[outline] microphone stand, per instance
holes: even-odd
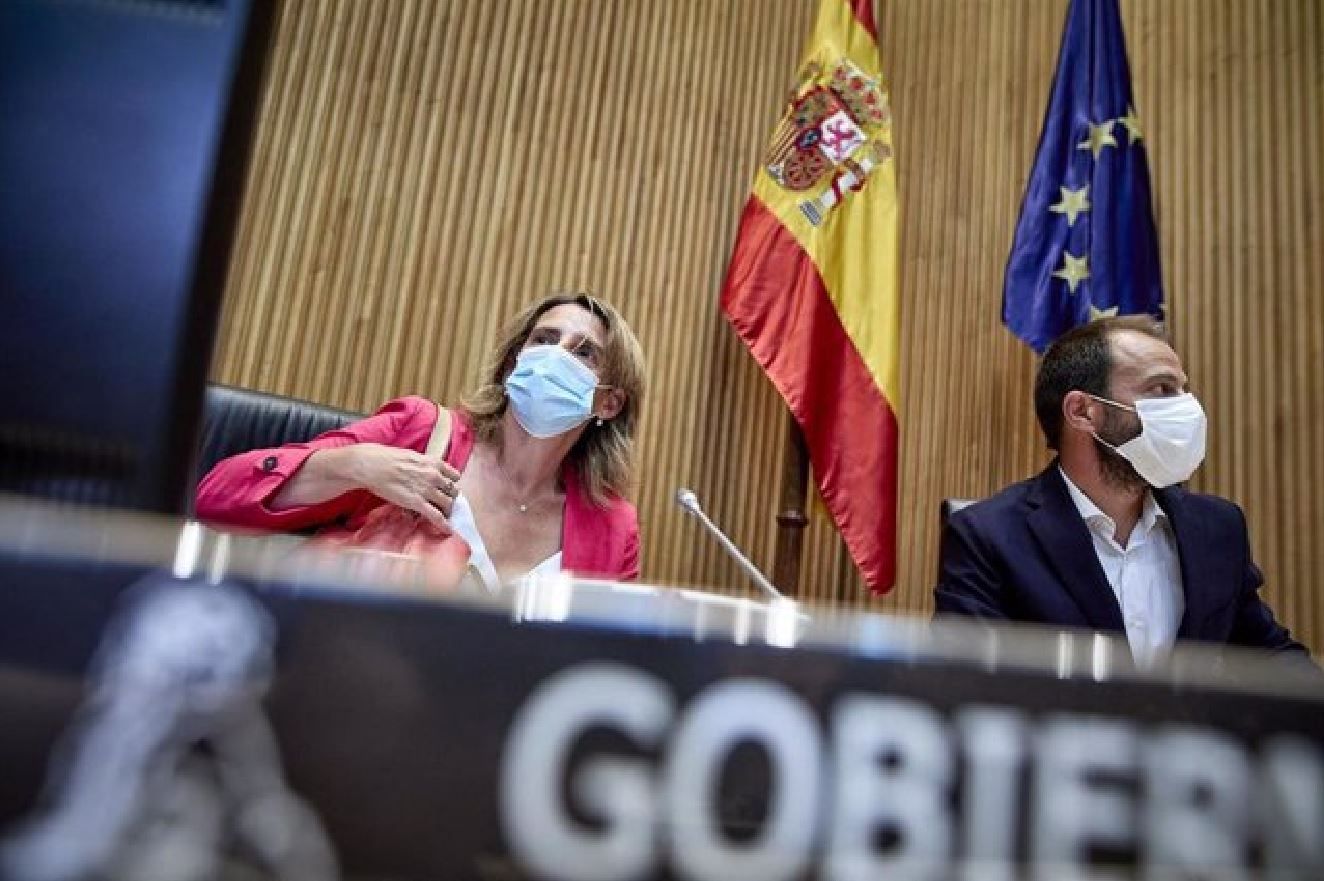
[[[772,599],[785,600],[784,595],[779,592],[762,573],[712,521],[703,510],[695,493],[691,490],[684,488],[677,490],[675,501],[684,510],[696,518],[728,554],[760,589]]]

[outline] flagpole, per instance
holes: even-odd
[[[810,462],[804,436],[794,417],[788,411],[786,419],[787,430],[786,451],[783,461],[780,496],[776,520],[778,525],[773,578],[776,588],[789,597],[799,596],[799,579],[804,532],[808,522],[805,510]]]

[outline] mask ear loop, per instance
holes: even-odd
[[[1092,437],[1099,443],[1103,445],[1118,455],[1122,455],[1118,447],[1102,439],[1097,432],[1091,432]]]
[[[1128,405],[1103,397],[1088,392],[1084,392],[1091,398],[1099,402],[1130,412],[1139,414],[1137,408],[1133,405]]]
[[[1091,398],[1101,403],[1129,412],[1139,415],[1138,409],[1133,405],[1127,405],[1088,392],[1084,392]],[[1120,456],[1124,455],[1120,451],[1119,447],[1108,442],[1100,437],[1096,431],[1092,431],[1091,434],[1094,439]],[[1142,420],[1142,434],[1144,429]]]

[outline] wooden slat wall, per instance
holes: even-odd
[[[721,524],[770,569],[786,411],[716,312],[716,296],[754,163],[779,111],[816,4],[810,0],[510,0],[500,3],[436,0],[284,0],[214,369],[218,380],[364,409],[406,391],[453,401],[467,385],[500,319],[549,288],[589,287],[616,303],[639,333],[651,361],[640,502],[648,579],[744,589],[736,569],[672,507],[675,486],[694,486]],[[1244,504],[1275,608],[1317,648],[1324,647],[1324,612],[1314,582],[1324,563],[1324,467],[1315,451],[1324,432],[1324,308],[1324,188],[1318,172],[1324,155],[1324,14],[1317,0],[1123,0],[1138,106],[1146,127],[1174,334],[1213,423],[1210,459],[1196,484]],[[1053,72],[1065,3],[1042,0],[882,0],[883,53],[892,85],[904,210],[901,559],[899,588],[884,600],[867,599],[837,537],[815,504],[806,543],[801,594],[823,602],[925,613],[936,563],[938,501],[945,496],[984,496],[1045,462],[1028,399],[1034,359],[999,326],[1001,274]]]

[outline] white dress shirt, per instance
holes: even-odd
[[[470,575],[489,592],[495,593],[501,584],[498,574],[478,530],[472,509],[465,496],[461,493],[455,497],[452,512],[449,518],[450,526],[469,543],[471,553],[466,581]],[[558,551],[541,562],[523,577],[548,575],[560,572],[562,567],[562,552]]]
[[[1174,645],[1185,606],[1179,557],[1169,519],[1150,492],[1146,493],[1141,517],[1131,532],[1127,546],[1123,547],[1115,540],[1116,526],[1113,520],[1099,509],[1072,481],[1064,470],[1060,469],[1074,504],[1089,529],[1096,555],[1121,609],[1125,630],[1134,658],[1139,665],[1147,666],[1166,655]]]

